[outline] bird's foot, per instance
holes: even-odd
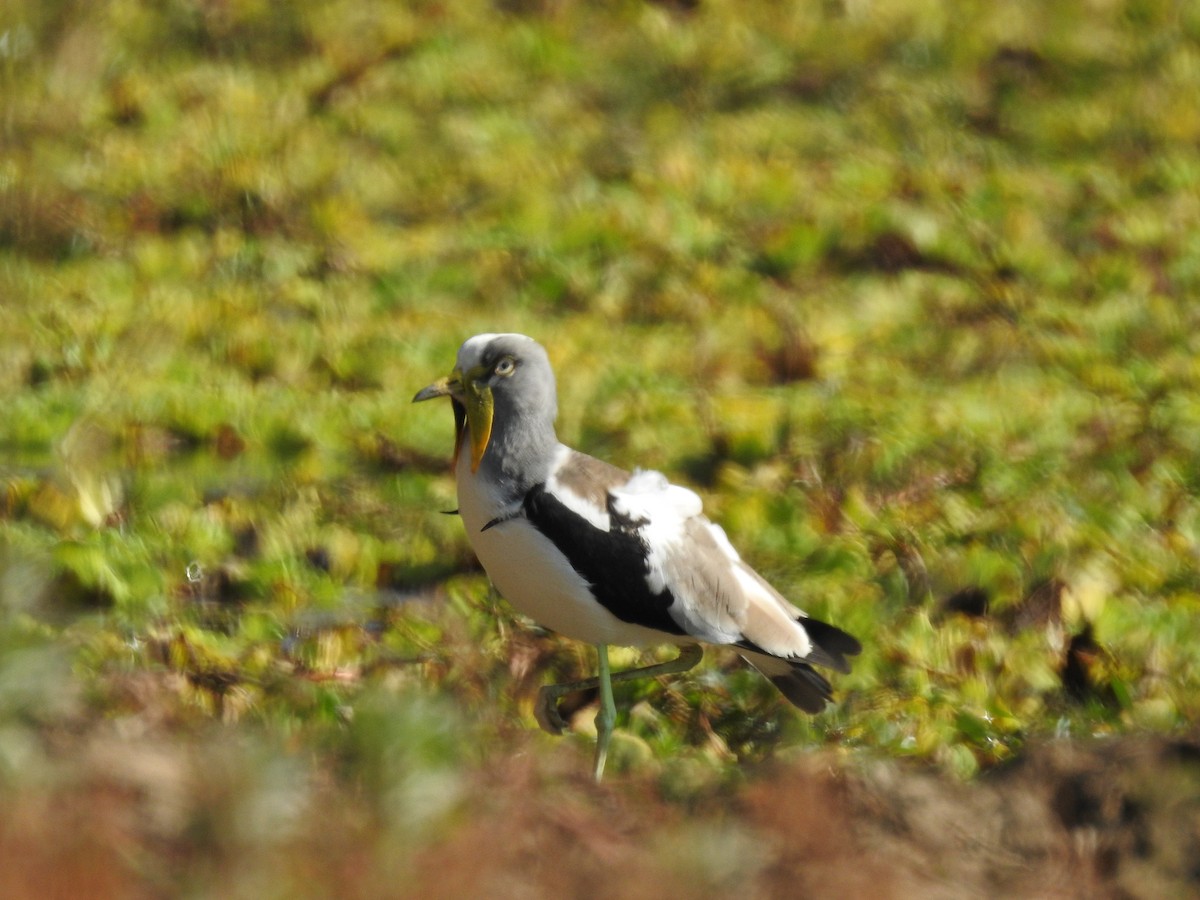
[[[569,725],[559,712],[558,701],[561,694],[553,689],[558,685],[549,685],[541,688],[534,706],[534,715],[540,727],[546,732],[552,735],[558,736],[562,735]]]

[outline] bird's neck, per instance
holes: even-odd
[[[503,496],[519,503],[531,487],[546,480],[558,455],[560,445],[551,421],[540,427],[522,429],[519,433],[505,432],[494,434],[480,465],[479,474],[492,482]]]

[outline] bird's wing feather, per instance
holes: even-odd
[[[845,656],[858,652],[859,643],[839,629],[805,616],[741,559],[721,528],[703,516],[701,499],[693,491],[670,483],[660,472],[642,470],[631,473],[564,447],[547,481],[528,492],[522,513],[566,555],[574,568],[588,581],[596,598],[619,619],[668,633],[797,663],[801,661],[849,671]]]
[[[787,660],[808,662],[848,672],[845,656],[861,649],[854,639],[837,628],[807,617],[742,560],[721,528],[703,516],[701,500],[693,491],[671,484],[658,472],[638,472],[624,485],[610,489],[608,505],[614,526],[632,529],[646,545],[646,580],[652,591],[669,591],[675,600],[668,610],[684,632],[712,644],[730,644]]]
[[[804,632],[795,626],[792,615],[780,605],[778,596],[742,562],[723,531],[702,515],[702,503],[695,493],[670,483],[658,472],[637,472],[624,486],[610,489],[608,506],[616,524],[637,534],[647,548],[646,579],[652,590],[669,590],[675,599],[670,612],[686,632],[710,643],[733,644],[748,640],[771,655],[805,657],[812,648]]]
[[[805,662],[786,661],[764,654],[746,651],[742,654],[744,659],[771,681],[792,704],[809,713],[819,713],[832,698],[832,688],[827,679]]]

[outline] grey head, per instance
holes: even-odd
[[[545,349],[529,337],[518,334],[487,334],[470,337],[458,350],[457,363],[451,375],[423,389],[413,400],[418,401],[449,395],[454,402],[459,444],[469,435],[472,471],[479,471],[482,476],[504,482],[514,490],[525,489],[545,478],[559,446],[553,425],[557,414],[556,382]]]
[[[525,335],[509,333],[476,335],[464,342],[457,355],[457,369],[466,377],[473,372],[477,381],[483,381],[490,388],[494,404],[493,440],[502,427],[540,425],[552,429],[557,413],[556,380],[546,352],[540,344]]]

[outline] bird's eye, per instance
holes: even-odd
[[[493,370],[495,375],[504,376],[508,376],[512,375],[516,367],[513,357],[504,357],[496,364]]]

